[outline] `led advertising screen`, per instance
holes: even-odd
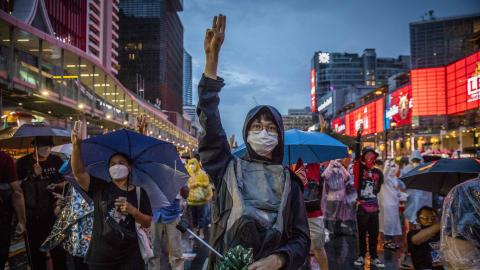
[[[386,128],[399,127],[407,125],[411,125],[412,121],[412,110],[413,104],[412,93],[412,89],[411,85],[407,85],[392,92],[388,97],[388,102],[386,114]]]
[[[310,88],[311,106],[311,110],[312,112],[316,112],[317,111],[316,96],[316,86],[315,69],[313,69],[311,70],[310,79]]]
[[[339,117],[334,119],[333,119],[331,123],[332,129],[335,132],[340,134],[344,134],[346,130],[346,127],[345,122],[343,117]]]
[[[446,114],[446,90],[445,79],[446,81],[445,67],[437,67],[431,68],[415,69],[411,71],[411,80],[413,104],[412,113],[413,116],[426,116]]]
[[[373,134],[374,133],[383,132],[384,128],[384,99],[379,99],[356,109],[349,113],[345,117],[346,135],[352,136],[356,136],[356,133],[362,123],[364,127],[363,135]]]
[[[474,54],[453,63],[446,67],[447,101],[447,114],[456,114],[461,112],[480,108],[480,51]]]

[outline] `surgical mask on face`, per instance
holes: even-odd
[[[109,172],[112,179],[116,180],[117,179],[122,179],[128,176],[129,172],[129,170],[127,166],[121,164],[117,164],[115,165],[114,165],[109,168]]]
[[[51,147],[49,146],[44,146],[42,147],[38,147],[37,149],[38,155],[45,158],[49,156],[51,152]]]
[[[252,148],[255,152],[256,153],[261,156],[266,157],[273,151],[278,144],[278,135],[270,135],[264,128],[263,130],[259,132],[249,131],[247,139],[247,141]]]

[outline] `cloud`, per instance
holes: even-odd
[[[220,58],[219,75],[225,78],[226,85],[220,94],[221,98],[220,112],[227,134],[234,134],[240,139],[245,114],[257,103],[274,105],[284,115],[289,108],[302,108],[309,105],[309,72],[314,51],[346,52],[361,53],[366,48],[375,48],[379,57],[396,57],[401,54],[409,54],[409,22],[418,21],[421,15],[429,10],[434,9],[438,17],[475,13],[480,11],[478,0],[449,1],[427,0],[420,1],[414,0],[395,1],[373,0],[347,0],[343,1],[333,0],[246,0],[240,1],[226,0],[184,0],[184,10],[180,15],[185,30],[184,39],[185,47],[193,57],[193,80],[196,87],[203,71],[204,62],[203,41],[206,28],[211,26],[212,16],[219,13],[226,14],[228,19],[226,37]]]

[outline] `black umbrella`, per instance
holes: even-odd
[[[65,144],[70,142],[70,132],[66,130],[51,127],[47,125],[41,124],[36,125],[30,124],[25,124],[19,127],[13,127],[5,129],[0,131],[0,148],[17,149],[22,149],[26,148],[33,147],[32,143],[35,137],[52,137],[54,145],[58,145]]]
[[[460,183],[473,178],[477,177],[480,172],[480,160],[471,158],[453,159],[446,158],[422,164],[418,166],[402,177],[400,179],[406,184],[407,188],[417,189],[429,191],[443,196],[447,195],[451,188]]]

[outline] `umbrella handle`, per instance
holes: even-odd
[[[36,143],[35,145],[35,152],[37,165],[39,165],[38,150]]]

